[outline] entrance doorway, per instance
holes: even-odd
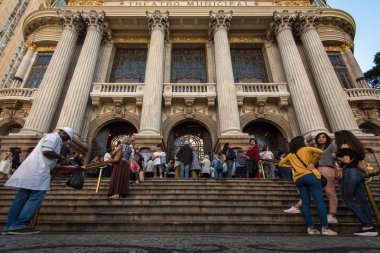
[[[131,124],[127,122],[123,121],[114,122],[109,124],[105,126],[98,132],[97,136],[93,139],[92,144],[91,158],[95,156],[102,156],[106,153],[107,149],[114,148],[121,139],[126,135],[137,132],[137,129]]]
[[[199,159],[206,154],[212,158],[212,144],[211,137],[207,129],[203,126],[195,122],[185,122],[180,124],[173,128],[169,135],[168,140],[167,148],[168,158],[173,159],[175,155],[178,151],[181,146],[186,142],[184,141],[188,141],[198,155]]]
[[[267,122],[261,121],[254,121],[247,125],[243,130],[244,133],[248,133],[251,137],[256,139],[258,144],[261,151],[264,146],[267,145],[276,157],[279,152],[287,152],[288,148],[287,147],[287,140],[279,130],[278,128],[271,124]]]

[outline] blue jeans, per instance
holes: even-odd
[[[215,170],[215,179],[222,179],[223,177],[223,172],[221,169],[220,171],[216,170]]]
[[[4,231],[14,230],[19,229],[27,228],[29,224],[38,210],[42,203],[46,195],[46,191],[32,190],[20,188],[16,195],[16,196],[9,210],[8,215],[7,222],[3,230]]]
[[[189,174],[190,166],[192,164],[188,164],[180,163],[180,169],[181,177],[184,178],[189,178]]]
[[[317,207],[317,213],[322,227],[327,229],[328,225],[327,216],[327,211],[324,203],[323,196],[323,190],[322,186],[321,181],[316,178],[314,174],[310,173],[305,175],[298,179],[295,183],[298,190],[300,194],[302,201],[302,206],[301,210],[306,224],[308,228],[313,228],[314,226],[312,219],[310,208],[311,202],[311,195]]]
[[[342,196],[343,200],[346,205],[354,214],[358,218],[361,223],[362,227],[373,227],[372,220],[371,210],[365,193],[364,186],[364,176],[360,169],[356,168],[345,168],[343,172],[343,176],[341,182],[341,188]],[[356,203],[354,200],[355,197]]]
[[[227,160],[227,178],[232,178],[232,172],[234,163],[235,162],[231,160]]]

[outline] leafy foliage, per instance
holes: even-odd
[[[380,52],[379,52],[375,54],[374,60],[375,66],[373,67],[365,73],[364,74],[365,78],[367,79],[369,83],[372,88],[380,88]]]

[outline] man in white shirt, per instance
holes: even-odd
[[[31,153],[19,167],[9,180],[5,184],[5,186],[17,188],[19,189],[8,213],[7,222],[3,230],[2,234],[28,234],[39,233],[39,231],[35,231],[28,228],[31,221],[41,205],[45,197],[47,191],[50,190],[50,179],[51,181],[50,171],[55,165],[58,159],[64,159],[63,155],[60,154],[62,143],[74,137],[74,130],[68,127],[62,127],[58,133],[50,133],[43,137]]]

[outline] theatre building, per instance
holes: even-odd
[[[11,81],[3,82],[0,91],[0,135],[1,153],[12,147],[21,148],[23,158],[44,134],[65,126],[75,129],[75,139],[70,142],[71,149],[89,155],[102,154],[125,134],[136,133],[136,140],[145,152],[154,151],[157,144],[163,144],[170,158],[185,140],[189,141],[200,155],[216,153],[226,141],[234,147],[246,149],[250,138],[255,137],[260,146],[267,145],[274,151],[287,151],[287,141],[301,134],[310,142],[320,132],[331,133],[344,129],[350,130],[360,138],[366,147],[372,147],[380,160],[380,122],[379,113],[380,91],[369,87],[354,56],[355,22],[349,13],[329,7],[325,1],[307,1],[303,0],[281,1],[262,0],[248,1],[195,1],[59,0],[27,14],[20,30],[26,45]]]

